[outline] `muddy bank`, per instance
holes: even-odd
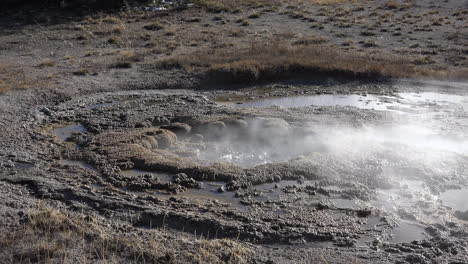
[[[466,257],[466,246],[463,242],[466,226],[463,210],[447,200],[455,186],[465,186],[467,157],[464,149],[466,98],[460,95],[449,96],[432,92],[413,94],[400,93],[395,85],[377,96],[363,92],[364,86],[349,95],[308,95],[297,101],[293,98],[253,103],[225,105],[213,102],[219,92],[161,91],[137,91],[99,94],[75,98],[34,112],[28,119],[31,155],[18,154],[7,156],[2,165],[2,182],[24,187],[33,197],[61,203],[74,210],[96,213],[106,218],[130,223],[139,230],[163,228],[176,232],[195,233],[209,239],[222,238],[254,243],[264,254],[273,250],[284,253],[300,250],[302,258],[318,249],[339,250],[340,254],[380,259],[385,251],[387,260],[415,261],[459,259]],[[250,98],[260,90],[238,91],[239,98]],[[320,90],[297,88],[317,94]],[[423,117],[434,122],[428,124],[421,121]],[[328,96],[327,103],[321,104],[323,96]]]

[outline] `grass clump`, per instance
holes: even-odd
[[[20,226],[6,230],[1,230],[0,237],[0,258],[3,263],[194,263],[194,259],[200,263],[247,263],[248,258],[252,255],[252,251],[241,244],[233,241],[224,239],[207,240],[188,237],[184,238],[165,238],[171,235],[155,229],[146,231],[145,237],[141,237],[131,233],[124,233],[116,232],[98,217],[49,208],[40,208],[30,212],[25,216]]]
[[[228,12],[234,6],[228,1],[206,0],[195,0],[194,3],[200,6],[205,8],[210,12],[215,13]]]
[[[154,31],[160,30],[164,28],[164,26],[162,24],[158,22],[155,22],[144,26],[143,28],[147,30]]]
[[[246,18],[252,19],[256,19],[260,18],[260,13],[255,13],[250,15]]]
[[[107,41],[108,44],[116,45],[121,43],[121,38],[117,36],[111,36]]]
[[[207,80],[222,81],[230,83],[240,83],[267,82],[290,77],[300,74],[309,78],[321,77],[370,79],[375,78],[398,78],[421,77],[437,78],[462,77],[464,73],[454,73],[444,69],[439,69],[420,67],[409,60],[402,57],[390,56],[360,56],[355,54],[340,52],[333,48],[320,45],[293,45],[283,42],[259,42],[248,47],[228,50],[200,51],[192,54],[175,56],[158,62],[158,66],[162,68],[181,68],[187,71],[200,70],[204,72]]]
[[[55,66],[55,61],[48,59],[44,60],[37,66],[40,68],[51,67]]]
[[[384,8],[389,9],[395,10],[396,9],[400,8],[399,4],[395,1],[391,0],[392,1],[388,1],[384,6]]]
[[[123,25],[118,25],[114,26],[111,30],[112,35],[113,34],[120,35],[124,32],[125,29]]]
[[[124,69],[132,68],[133,67],[133,63],[141,60],[141,56],[130,50],[123,50],[121,51],[120,51],[118,56],[115,62],[111,66],[111,68]]]
[[[262,7],[266,5],[274,5],[278,2],[274,0],[273,1],[261,0],[193,0],[192,2],[197,5],[206,9],[210,12],[215,13],[228,12],[235,13],[239,13],[241,7],[245,7],[258,8]]]
[[[85,76],[89,74],[90,73],[89,69],[85,68],[81,68],[78,70],[73,72],[73,75],[80,76]]]
[[[25,74],[25,72],[19,67],[13,65],[5,64],[0,64],[0,94],[13,90],[27,89],[31,88],[35,86],[46,85],[42,81],[33,80]]]
[[[322,36],[316,35],[312,35],[314,36],[309,36],[303,37],[294,42],[293,41],[293,45],[310,45],[323,44],[327,42],[328,42],[328,38]]]

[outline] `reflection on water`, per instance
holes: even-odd
[[[399,226],[395,228],[394,229],[392,234],[393,236],[391,241],[394,243],[408,243],[414,241],[422,240],[426,238],[426,233],[425,235],[424,229],[414,224],[404,222],[400,222]]]
[[[334,95],[328,94],[308,96],[295,96],[289,97],[269,98],[256,101],[239,103],[235,104],[236,107],[245,108],[264,108],[274,106],[293,107],[316,106],[351,106],[363,109],[384,110],[408,112],[408,110],[423,112],[427,112],[428,108],[434,105],[443,105],[456,104],[466,111],[468,108],[468,98],[460,95],[433,93],[431,92],[426,92],[422,93],[400,93],[395,96],[383,96],[370,94],[362,95],[355,94],[345,95]],[[227,105],[234,105],[232,103]]]
[[[356,200],[344,199],[338,198],[340,199],[333,199],[332,201],[336,208],[343,209],[354,209],[358,207],[357,203],[356,205]]]
[[[445,192],[440,195],[440,198],[443,204],[455,210],[462,212],[468,211],[468,189],[459,189],[455,190],[449,190]]]
[[[354,94],[350,95],[335,95],[323,94],[325,95],[303,96],[284,97],[263,99],[258,101],[240,103],[235,106],[245,108],[263,108],[273,106],[293,107],[312,106],[353,106],[365,109],[386,110],[391,106],[396,106],[398,105],[396,101],[386,101],[382,96],[382,101],[379,96],[371,95],[363,96]]]
[[[24,162],[16,162],[15,164],[15,168],[18,169],[30,169],[34,167],[35,165],[34,163]]]
[[[280,132],[262,128],[257,124],[250,124],[248,132],[241,138],[233,139],[228,137],[219,143],[211,146],[200,153],[200,159],[232,162],[246,167],[250,167],[261,164],[287,161],[296,157],[316,152],[343,155],[359,155],[372,153],[380,157],[385,153],[389,153],[391,157],[398,153],[409,155],[418,155],[425,160],[434,162],[449,159],[446,153],[468,155],[468,97],[459,95],[426,92],[424,93],[401,93],[394,96],[362,95],[353,94],[349,95],[327,95],[301,96],[278,98],[270,98],[252,102],[245,102],[235,106],[261,108],[276,105],[287,107],[310,106],[352,106],[364,109],[387,110],[396,115],[392,123],[378,126],[371,124],[358,128],[328,125],[324,122],[315,122],[302,127],[302,132],[288,128],[281,128]]]

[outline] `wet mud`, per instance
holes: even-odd
[[[46,177],[3,177],[6,182],[27,186],[35,196],[63,202],[72,208],[92,211],[126,221],[141,229],[165,227],[178,232],[195,233],[208,238],[231,238],[261,246],[262,250],[323,249],[337,249],[347,252],[359,251],[362,256],[372,256],[380,252],[387,252],[389,260],[406,262],[456,259],[463,261],[468,254],[466,245],[467,223],[465,198],[468,173],[466,94],[453,95],[434,92],[411,93],[394,91],[371,95],[360,90],[353,94],[321,94],[231,103],[216,103],[217,92],[161,91],[137,91],[101,94],[89,99],[77,98],[48,109],[48,113],[31,124],[37,151],[43,151],[43,156],[15,162],[11,170],[49,171]]]

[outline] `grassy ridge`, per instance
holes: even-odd
[[[180,68],[190,71],[196,69],[204,69],[209,78],[234,83],[248,83],[260,81],[272,81],[289,77],[296,74],[304,74],[313,76],[356,78],[424,78],[455,79],[466,78],[468,72],[452,72],[448,69],[418,65],[401,57],[371,57],[339,52],[331,47],[317,44],[310,45],[309,43],[292,45],[283,42],[256,43],[247,48],[234,49],[228,50],[200,51],[192,54],[175,56],[158,62],[160,68]]]
[[[152,236],[144,238],[131,233],[114,233],[105,223],[101,223],[99,219],[92,216],[72,213],[67,211],[48,208],[39,208],[28,213],[24,218],[23,224],[16,229],[0,230],[0,258],[2,263],[190,263],[221,263],[227,260],[233,263],[246,263],[252,252],[239,243],[225,239],[216,239],[210,240],[188,237],[176,240],[169,238],[165,230],[155,229]]]

